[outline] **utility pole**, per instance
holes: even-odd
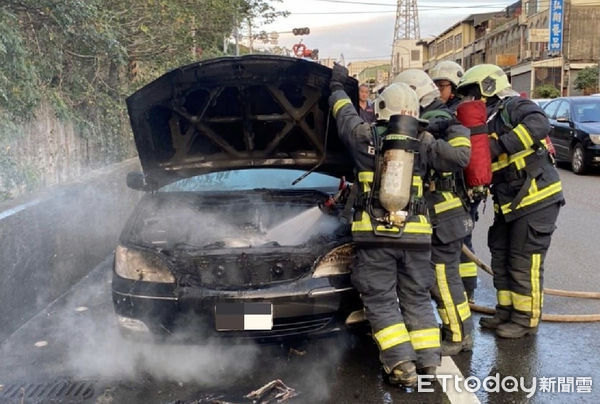
[[[392,76],[398,75],[404,66],[402,54],[399,58],[395,56],[400,47],[399,42],[403,40],[415,40],[420,39],[420,33],[417,0],[398,0],[397,3],[396,18],[394,31],[392,55],[391,59],[392,71]],[[409,65],[410,66],[411,51],[407,48]]]

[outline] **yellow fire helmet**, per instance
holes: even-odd
[[[458,92],[470,85],[477,84],[483,97],[491,97],[495,95],[501,96],[502,93],[512,89],[511,85],[505,73],[499,66],[491,64],[480,64],[467,70],[461,79],[458,85]]]

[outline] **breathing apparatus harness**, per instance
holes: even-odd
[[[380,135],[376,127],[372,127],[375,152],[375,170],[371,190],[367,193],[366,201],[359,198],[355,206],[364,209],[373,220],[388,228],[395,226],[402,230],[396,233],[374,230],[376,235],[391,237],[401,237],[403,227],[408,216],[423,214],[428,214],[424,199],[413,192],[413,180],[415,160],[415,155],[419,153],[420,140],[416,138],[419,123],[416,118],[406,115],[393,115],[390,119],[387,129]]]

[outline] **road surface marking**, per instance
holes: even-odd
[[[461,392],[456,391],[454,384],[454,377],[445,381],[447,388],[445,393],[452,404],[480,404],[480,401],[475,394],[462,389]],[[460,377],[464,381],[465,378],[453,360],[449,357],[446,356],[442,358],[441,365],[436,369],[436,373],[440,375],[450,375]],[[442,384],[444,380],[438,379],[438,383]]]

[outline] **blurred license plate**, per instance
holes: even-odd
[[[215,306],[215,326],[217,331],[263,330],[271,330],[273,325],[272,303],[254,302],[252,303],[217,303]]]

